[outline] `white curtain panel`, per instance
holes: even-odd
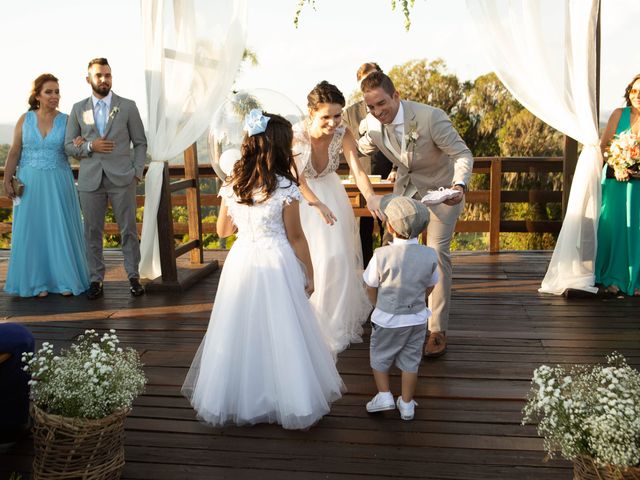
[[[231,88],[240,64],[246,43],[247,19],[247,0],[141,0],[141,5],[145,46],[145,67],[148,110],[148,150],[152,159],[145,180],[145,201],[142,233],[140,275],[152,279],[161,275],[158,244],[157,217],[164,163],[179,155],[206,131],[213,113],[222,102]]]
[[[596,247],[596,236],[600,203],[600,185],[602,156],[599,145],[596,105],[596,32],[598,0],[467,0],[467,6],[476,26],[477,39],[484,41],[485,50],[497,75],[506,87],[522,105],[547,124],[582,143],[583,148],[578,160],[569,198],[567,211],[552,258],[540,290],[545,293],[562,294],[565,289],[571,288],[594,292],[594,270]]]

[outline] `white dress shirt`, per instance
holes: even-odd
[[[394,128],[399,145],[403,145],[404,129],[404,111],[402,103],[400,103],[398,111],[394,119],[389,125]]]
[[[93,105],[94,121],[97,115],[97,105],[98,101],[102,100],[105,104],[107,115],[105,126],[105,128],[107,123],[108,123],[112,98],[112,93],[113,92],[109,91],[108,95],[101,99],[98,99],[93,93],[91,97]],[[92,153],[92,143],[91,140],[88,144],[88,151]]]

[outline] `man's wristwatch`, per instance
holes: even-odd
[[[464,193],[466,193],[468,190],[468,188],[466,184],[462,182],[458,182],[454,184],[454,186],[458,186],[462,187]]]

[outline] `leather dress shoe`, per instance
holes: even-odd
[[[103,283],[101,282],[91,282],[89,288],[86,293],[87,298],[91,300],[96,299],[103,295]]]
[[[442,355],[446,352],[447,345],[446,336],[446,332],[433,332],[429,334],[424,350],[424,356],[429,358],[433,358],[438,357]]]
[[[135,297],[143,295],[145,291],[144,287],[140,284],[140,282],[138,278],[131,278],[129,279],[130,283],[130,291],[131,295]]]

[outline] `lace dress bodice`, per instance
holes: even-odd
[[[52,130],[43,138],[38,128],[36,115],[34,111],[29,111],[26,115],[22,128],[22,151],[19,166],[27,165],[40,170],[49,170],[69,166],[68,162],[68,158],[64,150],[64,141],[67,117],[66,114],[60,113],[54,118]]]
[[[342,125],[337,127],[328,148],[328,160],[327,165],[323,171],[319,172],[316,171],[311,160],[311,146],[307,131],[294,130],[295,141],[305,143],[308,145],[306,149],[308,158],[303,159],[303,164],[301,169],[306,178],[316,178],[323,177],[338,170],[340,163],[340,154],[342,150],[342,143],[346,130],[346,126]]]
[[[262,202],[252,205],[248,205],[239,203],[231,185],[225,185],[220,189],[219,196],[226,198],[229,213],[238,229],[237,243],[260,243],[261,247],[273,247],[288,243],[282,215],[283,207],[295,200],[300,200],[301,196],[298,187],[289,180],[279,176],[279,183],[278,187],[269,198]]]

